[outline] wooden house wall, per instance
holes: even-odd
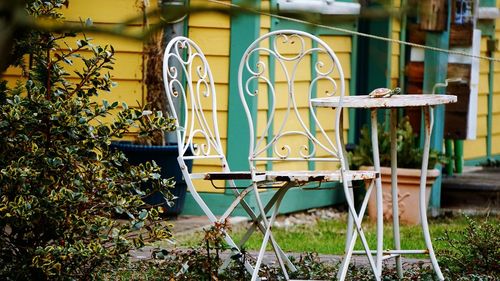
[[[500,155],[500,94],[500,63],[495,61],[494,66],[494,85],[493,94],[494,92],[493,99],[493,115],[492,138],[492,155]],[[497,18],[496,23],[495,38],[500,41],[500,19]],[[498,47],[495,53],[495,58],[500,58],[500,50]],[[496,6],[500,8],[500,0],[497,0]]]
[[[187,19],[188,29],[187,37],[188,37],[198,44],[205,55],[212,71],[217,97],[218,126],[223,149],[227,148],[227,133],[229,78],[229,60],[230,38],[230,15],[214,12],[192,13]],[[195,161],[193,167],[193,172],[212,171],[220,171],[221,167],[219,161],[213,160]],[[195,184],[200,192],[211,192],[222,193],[223,189],[216,189],[207,181],[201,180]],[[211,109],[212,105],[207,103],[203,105],[205,109]],[[219,8],[216,4],[203,3]],[[194,6],[196,1],[189,2]]]
[[[474,140],[466,140],[464,143],[464,159],[467,160],[482,158],[486,157],[487,120],[488,109],[489,77],[489,61],[481,59],[480,62],[480,70],[478,98],[477,138]],[[500,63],[496,62],[493,65],[494,79],[493,96],[492,139],[491,141],[492,145],[491,150],[492,155],[500,155],[500,125]],[[482,56],[486,56],[487,45],[487,37],[483,36],[481,40],[481,46],[480,51]],[[500,20],[497,18],[496,23],[495,38],[500,38]],[[500,56],[500,51],[497,49],[493,56],[498,59]],[[497,7],[500,7],[500,0],[497,0]]]
[[[400,87],[399,79],[401,74],[399,69],[400,59],[400,44],[396,43],[391,43],[390,72],[390,83],[389,85],[391,88]],[[401,29],[401,22],[399,18],[393,17],[391,21],[391,28],[392,26],[391,35],[391,39],[398,40],[400,39]],[[401,5],[401,0],[393,0],[393,4],[395,8],[399,8]]]

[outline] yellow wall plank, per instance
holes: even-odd
[[[139,17],[135,23],[141,23],[142,21],[141,17],[142,14],[136,0],[108,0],[104,1],[100,0],[78,0],[76,1],[70,1],[69,9],[64,11],[64,14],[67,20],[74,21],[84,20],[87,18],[91,18],[94,22],[109,23],[119,23],[124,21],[133,17]]]
[[[229,56],[229,47],[230,33],[229,29],[214,28],[210,28],[190,27],[189,30],[189,38],[199,45],[201,49],[206,56],[212,55],[223,56]]]
[[[346,53],[350,53],[352,50],[352,41],[351,36],[340,36],[324,35],[319,37],[335,52]]]
[[[229,29],[230,27],[230,19],[229,15],[221,13],[215,12],[205,12],[201,13],[194,13],[190,15],[188,21],[190,28],[197,27],[205,28],[210,27]]]
[[[484,138],[479,138],[475,140],[465,140],[464,143],[464,159],[471,159],[475,158],[484,157],[485,153],[485,145],[484,145],[486,141]]]
[[[215,83],[226,84],[230,83],[229,82],[229,57],[227,56],[207,56],[207,60],[212,71],[213,78]]]

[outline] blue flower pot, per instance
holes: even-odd
[[[160,192],[155,192],[142,198],[144,202],[151,205],[163,205],[166,216],[177,216],[182,212],[186,195],[187,187],[177,160],[178,154],[178,145],[154,146],[140,145],[129,142],[112,142],[111,149],[116,148],[123,152],[128,159],[130,164],[137,165],[149,161],[154,160],[159,167],[161,167],[161,177],[165,179],[173,177],[176,183],[174,189],[170,189],[170,192],[177,198],[173,200],[174,204],[172,207],[168,206],[166,200]],[[192,169],[192,161],[186,161],[190,173]],[[147,185],[142,188],[147,190]]]

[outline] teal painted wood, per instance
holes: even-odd
[[[402,93],[406,93],[405,77],[406,57],[406,44],[399,44],[399,51],[400,54],[399,59],[399,70],[398,68],[399,80],[398,87],[400,87]],[[407,29],[408,19],[406,14],[401,17],[400,28],[400,35],[399,39],[405,43],[407,39]],[[401,7],[406,7],[408,4],[408,0],[401,0]],[[401,119],[404,115],[404,110],[399,108],[398,115]]]
[[[367,50],[360,49],[361,52],[366,51],[368,55],[367,57],[368,61],[358,61],[360,67],[366,69],[366,83],[364,87],[360,85],[362,90],[367,94],[374,89],[382,87],[390,87],[390,78],[391,44],[385,41],[369,38],[371,39],[367,39]],[[368,22],[366,33],[389,38],[391,37],[391,21],[389,17],[388,19],[375,19]],[[378,110],[378,118],[379,122],[383,122],[385,120],[386,114],[385,110]],[[369,124],[370,118],[368,113],[360,125],[365,125]]]
[[[314,51],[311,56],[311,65],[310,63],[311,68],[310,70],[311,79],[312,81],[315,77],[316,71],[314,71],[314,69],[318,60],[318,54]],[[309,116],[309,126],[310,130],[315,137],[316,135],[316,125],[314,121],[313,120],[313,116],[310,111]],[[317,96],[317,85],[315,84],[313,85],[312,86],[312,98],[318,97]],[[315,163],[312,161],[308,161],[308,169],[310,170],[314,170],[315,168]],[[314,149],[314,145],[311,140],[310,142],[309,140],[309,151],[313,151]],[[312,48],[317,48],[318,46],[317,42],[313,40],[312,44]]]
[[[479,166],[487,162],[488,159],[498,161],[500,161],[500,154],[496,154],[498,155],[492,155],[488,158],[486,157],[482,157],[470,159],[465,160],[464,163],[465,166]]]
[[[351,77],[349,83],[349,95],[352,96],[356,95],[357,91],[357,86],[356,88],[357,82],[357,67],[358,59],[357,61],[358,41],[358,36],[353,34],[352,39],[352,49],[350,62],[351,64]],[[356,126],[356,121],[358,117],[356,112],[358,112],[353,108],[349,108],[349,120],[348,139],[348,143],[355,143],[355,138],[356,130],[360,131]]]
[[[445,81],[447,74],[448,54],[429,50],[426,50],[424,60],[424,70],[423,93],[426,94],[431,94],[434,86],[437,83]],[[432,131],[431,144],[431,148],[441,153],[442,149],[444,132],[444,106],[436,106],[434,112],[434,126]],[[448,15],[447,31],[441,32],[427,32],[426,39],[426,46],[430,46],[445,49],[449,49],[449,38],[450,14],[451,12],[449,8]],[[439,176],[436,180],[431,191],[430,201],[429,205],[434,214],[441,206],[441,188],[442,176]],[[444,88],[438,88],[436,94],[443,93]],[[439,163],[436,168],[441,170],[441,166]],[[450,0],[448,2],[448,7],[452,7],[450,5]]]
[[[287,192],[280,207],[280,214],[288,213],[321,207],[329,206],[345,202],[345,198],[342,189],[340,188],[321,190],[302,190],[295,188]],[[231,194],[223,193],[200,193],[200,195],[214,213],[216,215],[222,215],[234,198],[234,196],[231,191]],[[185,206],[182,215],[205,215],[196,203],[190,193],[186,193],[186,197]],[[250,206],[255,211],[257,211],[257,205],[253,194],[249,194],[246,199]],[[261,197],[264,202],[266,202],[273,196],[276,191],[274,190],[262,192]],[[246,212],[239,205],[232,214],[234,216],[247,216]]]
[[[274,122],[272,122],[272,124],[269,129],[269,133],[266,140],[268,144],[269,143],[271,142],[274,134]],[[269,69],[275,69],[275,57],[273,56],[269,56],[268,63],[269,61]],[[272,85],[275,83],[275,72],[273,71],[269,71],[269,79]],[[272,170],[273,168],[273,162],[271,161],[267,161],[266,165],[266,169],[268,170]],[[271,146],[267,150],[267,156],[270,157],[273,155],[273,151]],[[267,122],[272,118],[271,113],[270,111],[267,111],[267,118],[266,122]],[[268,94],[268,105],[269,104],[273,102],[272,96]],[[275,38],[273,37],[274,38],[270,38],[270,44],[273,45],[274,43]],[[268,88],[268,93],[269,93],[271,89],[272,88],[268,85],[267,90]]]
[[[479,6],[482,7],[496,7],[496,0],[483,0],[479,1]]]
[[[386,79],[385,83],[387,88],[392,88],[391,74],[392,72],[392,44],[387,43],[387,53],[386,64],[387,66],[385,75]],[[384,118],[385,130],[388,131],[390,130],[390,110],[386,110],[384,112],[385,114]],[[393,19],[394,18],[390,17],[386,20],[388,21],[387,26],[387,38],[392,38]]]
[[[461,174],[463,172],[464,160],[463,154],[464,146],[464,141],[462,140],[454,140],[454,145],[455,165],[455,169],[457,174]]]
[[[487,124],[486,147],[486,155],[489,159],[491,157],[492,149],[492,142],[493,132],[492,128],[493,124],[493,106],[494,84],[495,80],[494,79],[494,63],[491,59],[489,62],[488,85],[487,113]],[[490,57],[494,59],[494,52],[489,52]],[[495,40],[495,33],[492,34],[491,40]],[[493,27],[495,26],[493,23]]]
[[[238,69],[241,58],[247,47],[258,37],[260,29],[260,16],[257,14],[240,12],[231,16],[230,45],[229,72],[228,118],[227,131],[227,157],[231,170],[249,170],[248,154],[249,140],[246,118],[238,92],[237,77]],[[257,114],[257,104],[251,104],[251,109],[253,114]],[[232,0],[234,4],[248,3],[248,1],[240,0]],[[255,8],[260,8],[260,1],[254,1]]]

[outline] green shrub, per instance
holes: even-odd
[[[114,48],[95,46],[85,35],[76,41],[76,47],[68,43],[75,34],[46,32],[42,30],[23,30],[12,43],[11,64],[22,67],[24,77],[12,88],[7,88],[5,80],[0,83],[0,188],[0,280],[89,279],[103,267],[112,266],[127,258],[130,249],[142,246],[146,242],[168,237],[172,234],[158,219],[159,207],[145,208],[140,196],[145,194],[139,189],[143,181],[152,181],[152,187],[171,199],[168,189],[172,184],[171,180],[160,179],[158,166],[154,162],[136,166],[129,165],[123,153],[108,149],[112,138],[120,137],[134,126],[138,128],[141,136],[149,136],[151,132],[173,128],[173,123],[161,115],[102,100],[101,94],[110,91],[113,85],[109,71],[114,67]],[[61,19],[59,8],[68,4],[68,0],[27,0],[26,5],[26,18],[36,20],[40,18]],[[67,69],[74,64],[82,65],[71,79]],[[116,221],[117,213],[126,216],[127,220]]]
[[[488,218],[480,222],[474,220],[466,216],[468,224],[465,230],[454,233],[459,235],[452,235],[448,232],[440,239],[446,242],[448,247],[437,254],[443,267],[447,268],[452,279],[456,280],[460,277],[468,276],[464,280],[498,280],[500,276],[500,225],[498,219],[494,218]]]

